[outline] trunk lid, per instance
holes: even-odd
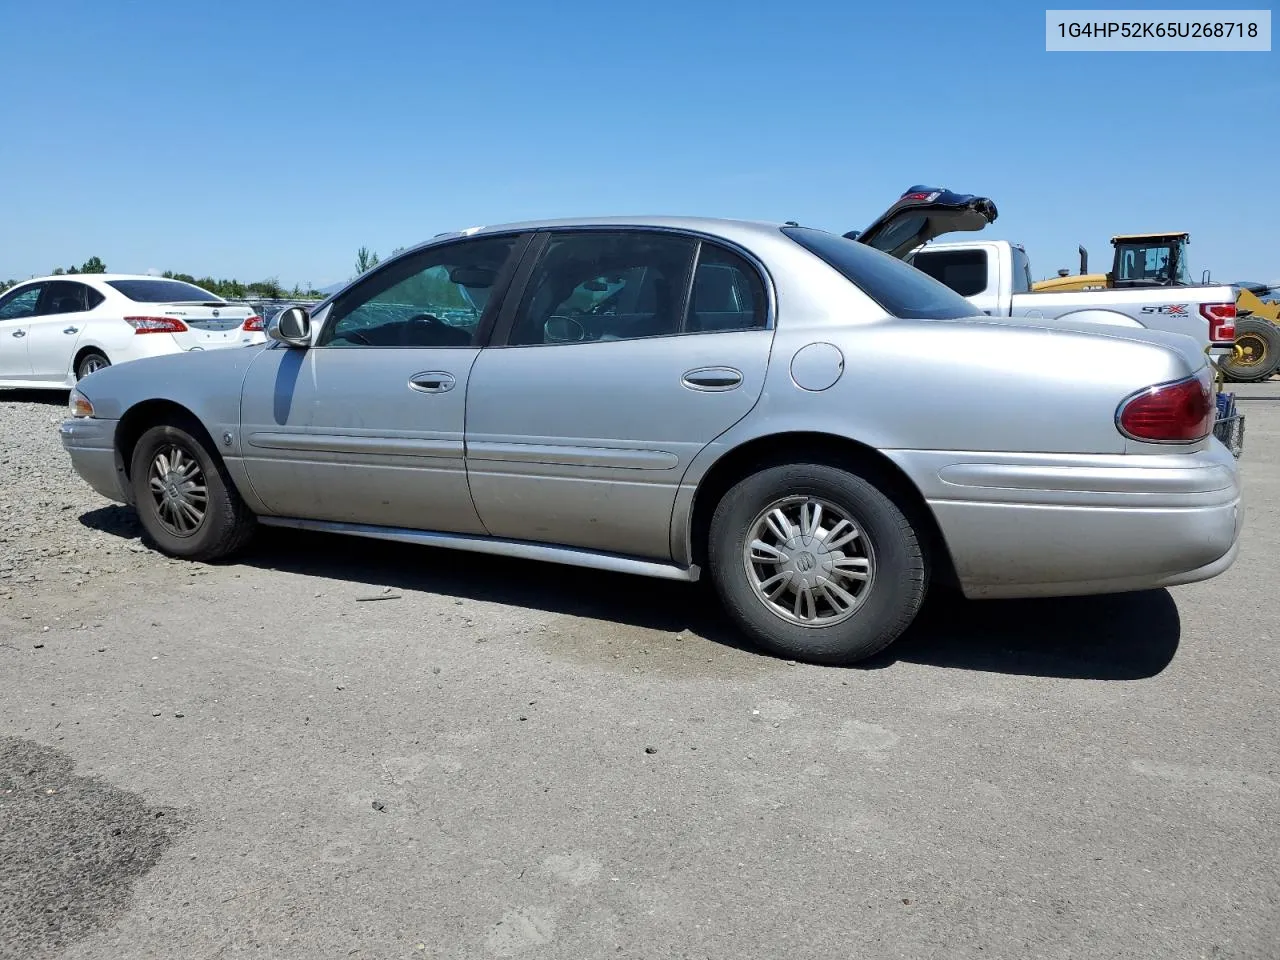
[[[1180,355],[1192,372],[1197,372],[1209,362],[1201,343],[1191,336],[1162,330],[1117,324],[1103,321],[1056,319],[1050,320],[1019,316],[1008,317],[982,315],[966,320],[947,321],[955,323],[970,323],[1061,331],[1069,331],[1095,334],[1133,342],[1160,345]]]
[[[188,327],[187,331],[173,334],[175,341],[185,350],[236,346],[245,343],[254,342],[254,334],[242,328],[248,318],[256,315],[250,307],[218,301],[202,301],[155,304],[148,305],[158,316],[171,317],[180,320]]]
[[[893,205],[864,230],[846,232],[845,237],[866,244],[900,259],[930,240],[947,233],[980,231],[995,221],[998,215],[996,205],[988,198],[953,192],[944,188],[916,185],[905,191]]]

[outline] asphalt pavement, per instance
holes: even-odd
[[[330,537],[269,531],[243,561],[223,567],[172,563],[141,549],[129,511],[5,459],[7,549],[17,552],[23,512],[37,510],[59,547],[17,566],[0,608],[0,956],[18,958],[733,958],[1251,958],[1280,957],[1280,671],[1276,563],[1280,555],[1280,402],[1250,402],[1244,459],[1247,520],[1240,560],[1217,580],[1166,591],[1064,601],[933,603],[910,633],[864,669],[794,665],[744,649],[701,587]],[[47,430],[58,409],[31,401],[7,413],[21,437]]]

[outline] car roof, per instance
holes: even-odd
[[[517,221],[480,225],[438,234],[420,245],[430,244],[437,241],[471,235],[478,236],[513,232],[586,227],[632,227],[668,229],[708,234],[730,238],[745,238],[751,235],[775,234],[784,224],[776,222],[723,218],[650,214],[652,215],[615,215],[570,217]]]
[[[476,232],[504,232],[518,229],[525,230],[580,226],[653,226],[705,231],[714,233],[727,228],[737,229],[752,228],[773,231],[783,225],[775,222],[725,218],[667,215],[607,215],[597,216],[567,217],[518,221],[467,228]]]
[[[128,280],[140,280],[149,281],[174,279],[143,274],[141,275],[118,273],[88,273],[79,273],[75,274],[64,274],[35,277],[21,281],[14,286],[36,282],[59,281],[67,280],[74,281],[106,282]]]

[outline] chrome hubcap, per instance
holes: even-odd
[[[105,368],[108,365],[104,359],[98,356],[89,356],[82,365],[83,375],[87,375]]]
[[[208,504],[205,478],[197,459],[182,448],[171,444],[160,449],[153,458],[149,473],[149,485],[159,521],[168,532],[183,537],[192,535],[204,522]]]
[[[861,527],[847,512],[828,501],[805,496],[792,496],[776,501],[765,508],[750,525],[743,555],[748,580],[757,596],[771,612],[787,622],[812,627],[826,627],[852,617],[866,597],[876,575],[873,548]]]

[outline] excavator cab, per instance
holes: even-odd
[[[1183,286],[1192,284],[1187,263],[1186,248],[1189,241],[1189,233],[1122,235],[1113,236],[1111,241],[1114,248],[1113,266],[1109,285],[1117,288],[1163,286]]]

